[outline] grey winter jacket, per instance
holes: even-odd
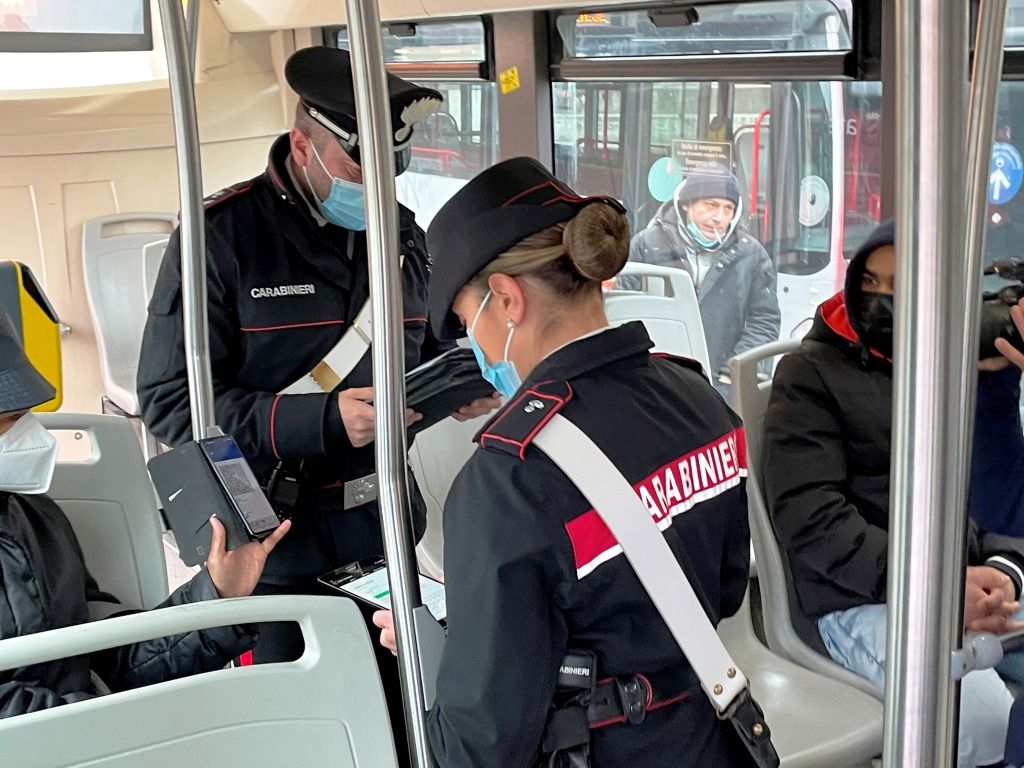
[[[663,204],[648,226],[632,239],[629,258],[633,261],[685,269],[690,275],[696,288],[707,343],[712,374],[728,373],[728,360],[739,353],[778,339],[781,319],[776,292],[776,273],[767,252],[752,236],[737,228],[726,239],[722,247],[718,249],[710,273],[697,275],[694,266],[697,260],[697,249],[681,236],[679,218],[673,201]]]
[[[0,640],[84,623],[89,620],[88,604],[92,602],[118,602],[112,595],[101,592],[85,565],[81,549],[70,523],[58,505],[45,495],[27,496],[0,492]],[[86,699],[105,691],[95,683],[96,675],[109,690],[123,690],[220,668],[255,644],[255,631],[242,627],[226,627],[193,632],[143,642],[83,657],[77,657],[0,672],[0,717],[9,717]],[[161,607],[218,598],[213,583],[205,569],[162,603]]]

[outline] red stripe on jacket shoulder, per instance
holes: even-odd
[[[675,517],[738,486],[747,473],[745,434],[742,427],[738,427],[720,437],[667,463],[633,487],[654,521],[663,532],[671,526]],[[622,554],[622,550],[596,509],[591,509],[565,524],[574,554],[577,577],[581,579],[606,562]]]

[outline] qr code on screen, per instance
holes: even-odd
[[[231,495],[235,497],[242,496],[254,492],[256,489],[252,484],[242,466],[226,464],[219,467],[220,473],[226,488]]]

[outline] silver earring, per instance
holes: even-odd
[[[507,322],[507,327],[510,331],[511,330],[515,328],[515,324],[513,320],[509,319]]]

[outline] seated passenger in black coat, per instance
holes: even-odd
[[[56,462],[56,441],[28,410],[53,398],[54,390],[26,359],[8,318],[0,311],[0,640],[88,622],[90,602],[117,603],[116,598],[103,592],[90,575],[74,531],[60,507],[46,495]],[[77,657],[0,672],[0,717],[19,715],[103,694],[218,669],[255,644],[255,632],[245,627],[221,627],[143,642],[83,657]],[[223,526],[215,520],[211,552],[206,568],[169,597],[160,607],[210,599],[250,595],[260,575],[267,555],[288,529],[287,521],[262,543],[251,542],[227,553]]]
[[[845,291],[820,305],[812,328],[798,351],[779,362],[764,425],[764,483],[769,511],[786,560],[796,600],[794,624],[807,643],[827,651],[833,659],[882,688],[884,679],[892,382],[892,332],[894,271],[894,229],[891,221],[877,227],[849,265]],[[1016,553],[986,551],[985,540],[972,526],[967,574],[965,629],[1004,632],[1015,609],[1024,579],[1024,560]],[[962,686],[959,762],[960,766],[993,764],[1001,761],[1011,697],[993,669],[968,674]]]

